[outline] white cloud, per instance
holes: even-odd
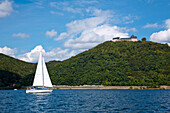
[[[41,45],[40,45],[38,46],[37,46],[32,50],[29,52],[22,55],[18,55],[17,58],[19,58],[21,60],[29,62],[36,62],[39,56],[39,53],[40,51],[45,52],[45,51]]]
[[[150,37],[150,41],[158,42],[163,43],[170,43],[170,19],[166,19],[168,20],[165,20],[165,24],[166,28],[169,28],[166,30],[160,31],[152,34]]]
[[[46,34],[46,36],[51,38],[56,36],[57,34],[57,33],[53,28],[51,31],[47,31]]]
[[[67,37],[68,35],[68,33],[64,32],[62,33],[58,36],[58,37],[54,39],[56,41],[61,40]]]
[[[37,46],[29,52],[22,55],[17,56],[17,58],[19,58],[21,60],[29,62],[37,62],[38,60],[40,51],[44,52],[43,53],[44,58],[45,56],[45,61],[56,60],[64,60],[76,54],[75,53],[74,51],[70,52],[69,51],[68,49],[62,50],[61,48],[57,48],[50,50],[52,51],[46,52],[41,45],[39,45]]]
[[[89,18],[81,20],[76,20],[66,25],[68,29],[69,33],[76,33],[77,34],[87,29],[93,28],[99,25],[100,24],[102,24],[106,21],[105,18],[101,17],[91,17],[93,18]]]
[[[89,18],[81,20],[76,20],[67,24],[66,25],[66,26],[68,30],[68,32],[64,32],[59,35],[60,36],[55,39],[56,40],[61,40],[68,37],[69,35],[69,38],[73,38],[74,37],[78,34],[79,34],[85,30],[88,29],[94,28],[100,24],[104,23],[105,21],[105,19],[101,17],[91,17],[93,18]]]
[[[16,48],[12,49],[7,47],[6,45],[5,47],[1,48],[0,46],[0,53],[2,53],[8,55],[13,56],[17,53],[17,49]]]
[[[111,12],[108,10],[105,11],[99,10],[95,8],[89,8],[88,7],[87,12],[92,13],[90,14],[94,17],[84,19],[82,20],[76,20],[71,22],[67,24],[66,23],[67,31],[68,32],[64,32],[59,35],[60,36],[55,39],[56,40],[61,40],[68,37],[69,35],[69,38],[72,38],[79,34],[88,29],[94,28],[98,26],[108,22],[110,17],[112,16]]]
[[[14,11],[12,6],[12,2],[7,1],[9,0],[5,0],[1,2],[0,5],[0,18],[8,16]]]
[[[23,33],[15,33],[11,36],[14,37],[16,37],[24,39],[25,38],[29,38],[31,36],[29,34]]]
[[[95,46],[100,43],[105,41],[112,40],[113,37],[118,37],[116,36],[123,37],[128,37],[128,33],[125,33],[123,29],[117,26],[112,26],[108,24],[112,17],[114,16],[110,10],[103,11],[95,8],[90,8],[92,7],[88,8],[87,7],[86,11],[91,14],[92,17],[80,20],[76,20],[67,24],[66,23],[67,31],[68,32],[64,32],[59,35],[55,40],[60,40],[65,38],[69,38],[69,39],[65,41],[64,46],[66,48],[70,48],[76,51],[79,51],[86,50]],[[136,29],[134,28],[126,29],[126,30],[131,31],[136,31]]]
[[[44,55],[47,60],[47,61],[56,60],[64,60],[70,58],[70,57],[75,55],[75,52],[73,51],[69,52],[69,49],[64,49],[64,50],[60,48],[55,48],[50,51],[45,53],[45,55]]]
[[[159,42],[169,42],[170,44],[170,29],[166,30],[154,33],[150,36],[150,40],[152,41]]]
[[[158,27],[158,24],[156,23],[152,24],[147,24],[141,28],[154,28]]]
[[[165,21],[166,28],[170,28],[170,19],[168,19],[166,20]]]
[[[69,48],[71,48],[75,50],[80,49],[86,50],[97,45],[98,44],[102,42],[110,40],[114,37],[118,37],[116,36],[123,37],[128,37],[128,33],[123,33],[121,28],[120,28],[116,26],[112,26],[105,24],[94,28],[84,30],[81,34],[80,37],[75,38],[77,39],[71,39],[67,40],[64,44],[64,47]]]

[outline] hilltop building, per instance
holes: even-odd
[[[117,37],[113,38],[112,42],[113,40],[113,42],[120,41],[140,41],[136,38],[138,37],[133,35],[129,38],[123,38]]]

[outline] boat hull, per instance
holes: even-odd
[[[54,90],[50,89],[30,89],[25,91],[27,92],[25,93],[50,93]]]

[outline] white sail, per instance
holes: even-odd
[[[35,75],[34,79],[33,86],[43,86],[43,82],[42,69],[42,56],[40,52],[39,60],[37,66]]]
[[[43,63],[43,67],[44,81],[44,86],[49,87],[53,87],[49,76],[48,71],[45,64],[44,58],[42,58]]]
[[[34,79],[33,86],[39,86],[48,87],[52,87],[52,85],[48,72],[45,64],[44,59],[42,56],[42,53],[40,52],[39,60],[38,63],[35,75]]]

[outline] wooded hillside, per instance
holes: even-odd
[[[109,41],[101,44],[94,48],[93,48],[67,60],[57,64],[50,68],[49,67],[51,77],[53,81],[53,84],[80,85],[86,84],[90,84],[117,85],[151,85],[149,86],[158,85],[170,85],[170,47],[166,44],[162,44],[150,42],[143,41],[135,42],[115,42]]]
[[[107,41],[89,50],[79,54],[64,61],[60,62],[52,61],[46,64],[53,84],[58,85],[82,85],[86,84],[93,85],[91,84],[101,85],[99,84],[108,85],[146,85],[150,86],[161,85],[170,85],[170,48],[167,44],[163,44],[151,42],[144,41],[132,42],[117,42]],[[8,86],[14,83],[18,83],[20,85],[32,85],[34,73],[35,73],[36,64],[24,62],[2,54],[0,54],[0,87],[4,86]]]

